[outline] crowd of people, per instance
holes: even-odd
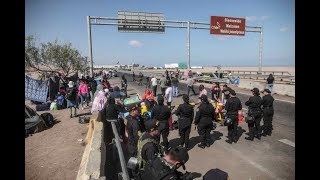
[[[228,129],[228,143],[237,143],[238,115],[242,108],[241,102],[237,96],[234,90],[226,85],[221,89],[219,83],[215,83],[211,88],[211,101],[208,97],[208,92],[202,84],[199,85],[199,93],[195,93],[194,86],[195,81],[190,73],[187,80],[187,86],[188,90],[186,94],[182,94],[183,103],[179,105],[176,110],[172,112],[171,105],[173,98],[179,97],[179,75],[178,73],[172,77],[166,71],[159,82],[153,75],[146,86],[145,94],[142,97],[143,104],[135,104],[131,105],[126,108],[118,99],[122,100],[128,97],[127,92],[128,82],[124,75],[121,78],[121,88],[116,86],[112,88],[107,78],[104,78],[97,83],[93,78],[86,77],[82,77],[76,83],[69,81],[66,88],[63,87],[59,93],[64,96],[67,102],[67,108],[70,108],[70,117],[77,116],[77,110],[81,104],[82,109],[92,103],[92,108],[97,100],[98,111],[101,111],[105,120],[112,119],[118,119],[119,132],[124,142],[127,142],[129,155],[138,159],[139,168],[129,170],[130,177],[143,180],[161,177],[164,179],[193,179],[192,173],[183,173],[176,171],[180,167],[185,168],[184,164],[188,161],[189,157],[188,152],[191,148],[189,142],[191,127],[193,123],[196,126],[200,137],[200,142],[197,146],[203,149],[212,145],[210,134],[215,125],[214,121],[217,119],[217,109],[212,102],[223,104],[225,116],[224,119],[228,119],[228,122],[224,122]],[[271,136],[272,132],[273,104],[274,100],[269,89],[262,90],[263,96],[261,99],[259,90],[253,87],[252,92],[253,96],[244,104],[249,107],[248,116],[246,120],[249,130],[248,136],[244,139],[252,141],[255,137],[261,140],[261,136]],[[168,137],[169,133],[172,128],[172,116],[174,113],[178,118],[178,128],[180,137],[178,146],[169,148],[169,141]],[[190,90],[192,90],[194,95],[198,95],[198,106],[195,113],[195,106],[191,105],[189,97]],[[145,106],[150,115],[144,115],[141,111],[141,106]],[[119,118],[120,112],[126,112],[130,112],[124,119]],[[143,79],[142,72],[139,76],[139,86]],[[157,86],[160,85],[161,93],[157,94]],[[264,126],[260,127],[260,121],[263,119]],[[134,72],[133,74],[133,80],[135,80]]]

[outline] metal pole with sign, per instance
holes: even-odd
[[[87,20],[88,36],[88,40],[89,50],[90,66],[90,76],[93,77],[93,64],[92,49],[92,42],[91,33],[91,29],[90,16],[87,16]]]
[[[259,70],[260,74],[262,70],[262,43],[263,45],[262,40],[263,42],[262,35],[262,26],[260,29],[260,36],[259,51]]]
[[[187,65],[188,69],[191,69],[190,60],[190,21],[187,21],[187,28],[188,26],[187,31]]]

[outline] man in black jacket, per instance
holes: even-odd
[[[189,96],[185,94],[183,94],[182,98],[184,102],[182,105],[181,103],[175,112],[175,114],[179,117],[178,124],[179,122],[179,126],[180,144],[181,147],[185,146],[186,149],[189,150],[189,136],[191,128],[191,126],[194,116],[194,110],[193,106],[189,104]]]
[[[160,122],[159,129],[163,139],[163,146],[165,147],[165,151],[167,151],[169,144],[168,140],[169,130],[169,125],[168,121],[171,115],[171,113],[170,109],[166,106],[164,104],[164,99],[162,95],[158,95],[157,101],[158,99],[158,105],[154,106],[151,112],[151,118],[154,119],[158,120]]]
[[[203,149],[207,146],[208,147],[210,147],[211,143],[210,134],[211,130],[213,127],[213,121],[215,118],[215,111],[213,105],[209,103],[208,99],[206,95],[202,95],[201,98],[201,104],[198,108],[196,114],[195,121],[195,125],[199,126],[198,127],[198,132],[200,136],[201,140],[201,143],[197,146]]]
[[[265,89],[265,90],[261,92],[265,95],[262,98],[262,102],[261,104],[263,108],[263,120],[264,124],[263,127],[263,131],[262,135],[264,136],[268,135],[271,136],[273,128],[272,123],[273,116],[274,114],[274,110],[273,105],[274,99],[271,95],[271,91],[269,89]]]
[[[160,152],[159,139],[160,141],[160,132],[158,129],[159,125],[159,121],[158,121],[154,119],[150,119],[146,121],[145,122],[145,126],[146,132],[142,134],[138,142],[138,154],[137,154],[139,165],[140,170],[143,170],[146,162],[150,160],[151,160],[155,159]]]
[[[229,94],[230,98],[227,101],[224,108],[227,111],[226,116],[231,119],[232,123],[228,125],[228,140],[225,141],[229,143],[235,142],[236,144],[237,140],[237,136],[238,122],[238,111],[243,109],[242,108],[241,101],[236,96],[235,90],[229,89]]]
[[[244,103],[246,104],[244,105],[249,106],[248,112],[248,116],[252,117],[253,119],[253,121],[248,122],[249,133],[249,137],[245,137],[246,140],[250,140],[253,141],[255,133],[256,135],[256,136],[260,141],[261,137],[261,131],[260,124],[262,116],[261,105],[262,100],[260,96],[259,90],[257,88],[253,88],[252,90],[253,96],[249,98],[249,100]],[[256,130],[256,134],[255,132]]]
[[[130,114],[125,118],[124,123],[126,125],[128,134],[128,148],[130,156],[131,157],[136,157],[137,155],[137,146],[140,135],[141,136],[145,129],[144,123],[142,118],[140,118],[139,113],[139,108],[133,105],[129,107]]]

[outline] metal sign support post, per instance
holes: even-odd
[[[93,64],[92,49],[92,42],[91,33],[91,29],[90,16],[87,16],[87,20],[88,36],[88,40],[89,50],[90,66],[90,75],[93,79]]]
[[[187,65],[188,69],[191,69],[190,60],[190,21],[187,21]]]
[[[261,74],[262,68],[262,43],[263,45],[262,33],[263,29],[262,31],[262,27],[260,27],[260,36],[259,51],[259,71]]]

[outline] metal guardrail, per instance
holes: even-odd
[[[115,137],[115,141],[119,156],[121,165],[122,172],[122,176],[123,180],[130,180],[126,165],[126,164],[123,151],[121,146],[120,139],[115,123],[118,120],[106,120],[111,123],[113,132]]]

